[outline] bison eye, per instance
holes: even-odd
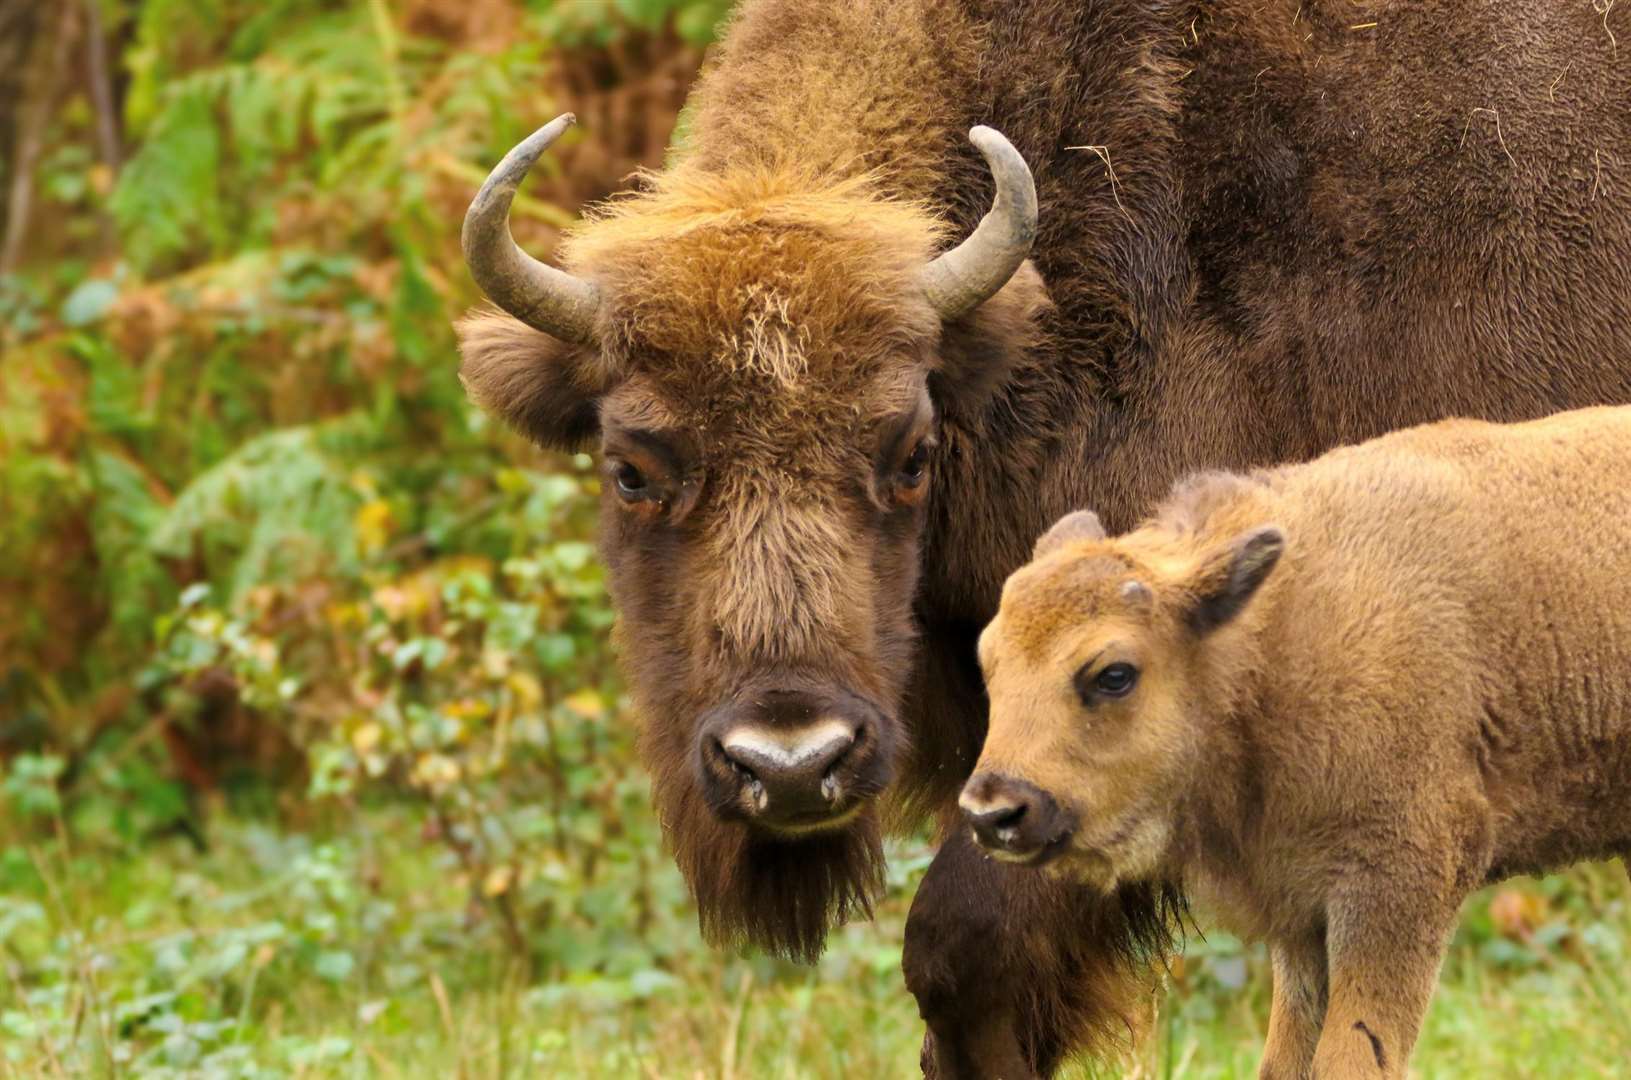
[[[648,497],[648,484],[645,477],[638,468],[626,461],[618,465],[614,473],[614,480],[619,495],[626,501],[636,501]]]
[[[1108,666],[1100,672],[1094,681],[1095,688],[1099,693],[1112,697],[1121,697],[1131,691],[1137,681],[1138,670],[1129,663],[1116,663]]]
[[[918,443],[899,468],[897,475],[897,483],[903,488],[911,490],[920,486],[925,477],[928,464],[928,458],[930,447],[927,439]]]
[[[1130,663],[1118,662],[1107,666],[1090,678],[1085,668],[1076,678],[1078,692],[1086,705],[1098,698],[1121,698],[1130,693],[1138,681],[1139,670]]]

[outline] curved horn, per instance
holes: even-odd
[[[510,151],[488,177],[470,205],[463,224],[461,241],[466,261],[477,284],[496,305],[524,323],[557,338],[580,344],[591,344],[599,297],[596,286],[545,264],[523,252],[515,243],[509,229],[509,210],[518,187],[536,161],[576,119],[568,112],[542,127]]]
[[[996,192],[992,207],[969,237],[955,248],[937,257],[921,273],[925,296],[947,322],[968,314],[1002,288],[1028,255],[1036,235],[1037,201],[1033,177],[1022,156],[1000,132],[985,126],[975,126],[968,137],[984,157],[994,177]]]

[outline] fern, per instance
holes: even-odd
[[[249,440],[223,461],[198,476],[153,525],[147,545],[151,554],[176,559],[200,557],[214,578],[226,580],[228,607],[237,604],[254,584],[328,572],[355,572],[358,547],[351,523],[362,498],[348,479],[354,466],[331,452],[331,443],[342,442],[366,421],[354,415],[326,425],[309,425],[274,431]]]
[[[121,644],[145,639],[152,613],[169,607],[176,592],[173,582],[148,547],[147,538],[163,517],[164,510],[142,471],[131,459],[109,449],[92,449],[85,460],[85,474],[90,482],[91,525],[103,589],[110,602],[110,631]]]
[[[148,271],[198,247],[216,251],[224,240],[219,193],[221,147],[213,100],[205,84],[183,84],[170,98],[154,123],[150,137],[127,164],[109,204],[123,236],[126,256],[141,270]]]

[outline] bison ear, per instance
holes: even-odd
[[[1041,276],[1030,261],[1026,259],[1002,289],[968,315],[943,327],[940,345],[940,362],[930,379],[933,392],[943,411],[964,416],[977,415],[1027,351],[1036,346],[1041,338],[1040,317],[1053,306]]]
[[[1058,521],[1035,543],[1032,559],[1039,559],[1060,549],[1068,543],[1103,541],[1107,536],[1096,514],[1088,510],[1078,510],[1065,516]]]
[[[1230,546],[1203,566],[1187,618],[1190,628],[1198,635],[1205,636],[1235,618],[1250,600],[1279,561],[1285,545],[1284,533],[1276,526],[1266,525],[1251,530],[1234,540]]]
[[[499,311],[480,311],[465,318],[456,326],[462,358],[460,377],[471,400],[544,448],[575,450],[594,437],[599,429],[599,396],[608,387],[602,362],[594,349],[564,342],[534,329]]]

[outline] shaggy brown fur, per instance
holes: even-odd
[[[496,314],[464,323],[465,379],[475,399],[546,444],[600,442],[609,462],[636,461],[660,497],[631,508],[607,486],[603,540],[662,819],[713,935],[812,956],[829,922],[864,910],[878,883],[878,812],[867,805],[842,833],[793,840],[720,819],[699,790],[696,737],[707,712],[793,682],[842,687],[876,712],[893,767],[895,818],[947,811],[986,730],[973,641],[1035,536],[1064,511],[1091,502],[1118,528],[1144,512],[1175,477],[1196,467],[1269,464],[1449,413],[1509,419],[1631,397],[1631,77],[1588,1],[1521,5],[1495,0],[1354,5],[1344,0],[845,0],[748,0],[694,94],[688,146],[640,192],[597,211],[568,244],[565,265],[602,288],[601,349],[569,347]],[[971,853],[956,839],[920,894],[907,933],[907,977],[934,1032],[930,1061],[1026,1061],[1046,1072],[1066,1048],[1122,1035],[1146,980],[1121,958],[1165,947],[1159,897],[1132,893],[1117,904],[999,867],[961,873]],[[1034,168],[1042,212],[1033,263],[969,319],[941,327],[910,284],[915,266],[969,230],[990,202],[990,176],[964,135],[977,121],[1004,131]],[[975,910],[1029,912],[1091,933],[1014,938],[979,971],[980,987],[1023,987],[1033,1005],[996,1015],[962,984],[969,958],[990,952]],[[934,436],[925,498],[891,502],[888,477],[918,433]],[[1607,27],[1631,42],[1631,4],[1609,12]]]
[[[1216,907],[1229,930],[1270,941],[1276,985],[1263,1077],[1403,1077],[1458,910],[1468,892],[1516,873],[1545,873],[1581,860],[1631,855],[1631,408],[1601,408],[1510,426],[1456,420],[1414,429],[1251,478],[1212,476],[1180,488],[1152,523],[1112,541],[1082,529],[1083,515],[1006,584],[1000,612],[979,643],[991,701],[990,731],[969,791],[989,792],[1027,782],[1053,798],[1070,822],[1053,848],[997,852],[1109,890],[1124,881],[1181,883]],[[1120,664],[1137,672],[1132,688],[1113,695],[1097,690],[1099,674]]]

